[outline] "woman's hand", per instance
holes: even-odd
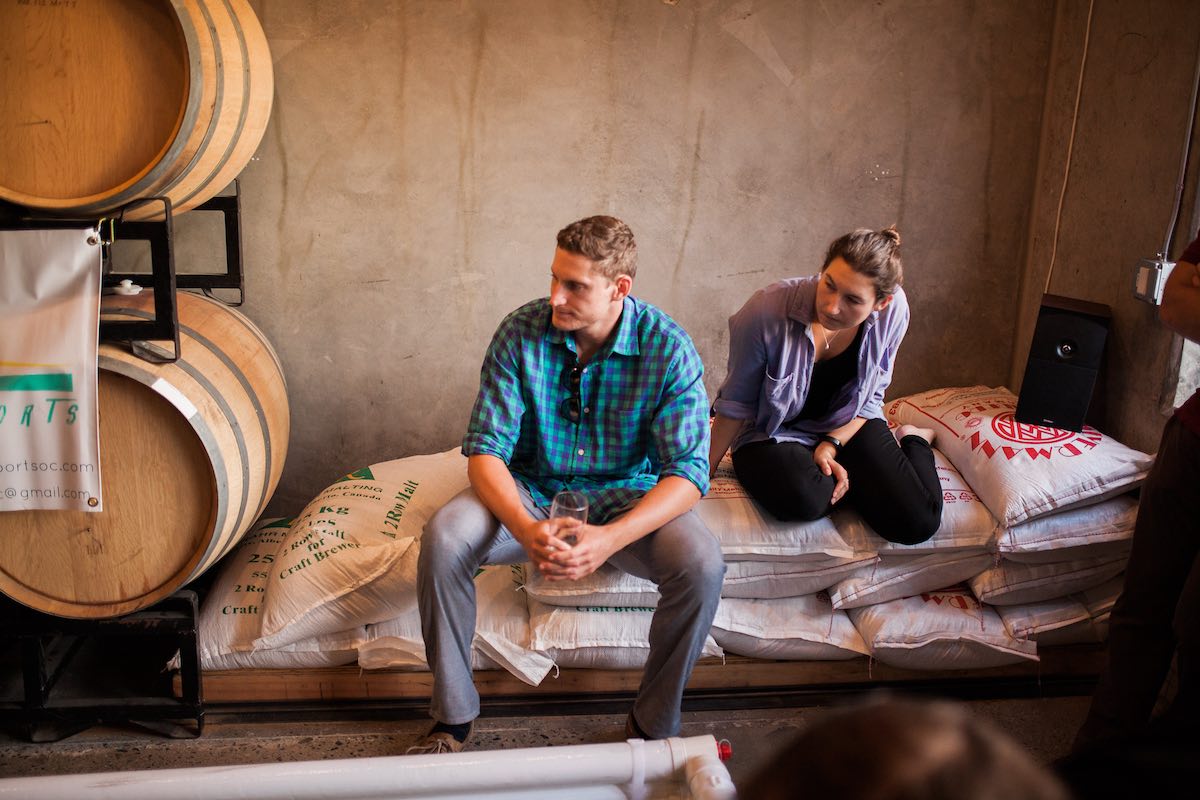
[[[825,475],[834,477],[836,482],[831,499],[831,504],[836,504],[845,494],[848,490],[849,486],[848,474],[844,467],[835,460],[836,448],[828,442],[820,442],[813,452],[814,461]]]

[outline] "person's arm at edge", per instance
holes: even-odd
[[[729,339],[726,374],[711,408],[715,418],[710,430],[709,463],[709,478],[714,476],[720,462],[743,427],[753,425],[758,409],[758,399],[766,371],[765,326],[772,317],[771,310],[763,308],[770,298],[765,290],[759,289],[728,319]]]
[[[845,495],[849,487],[847,470],[837,461],[838,449],[832,444],[825,441],[819,441],[813,450],[813,459],[823,474],[834,477],[836,483],[831,499],[831,504],[835,504]],[[827,434],[841,442],[843,446],[854,436],[866,421],[864,417],[854,417],[850,421]]]
[[[689,480],[677,475],[668,475],[661,478],[657,484],[649,490],[629,512],[604,526],[614,544],[613,553],[652,532],[691,509],[701,497],[700,489]]]
[[[601,526],[586,525],[579,531],[577,546],[555,555],[552,562],[540,567],[549,580],[575,580],[590,574],[606,562],[611,555],[652,532],[689,510],[701,497],[700,489],[689,479],[676,475],[665,475],[653,487],[643,495],[632,509],[620,517]]]
[[[1172,271],[1166,283],[1159,313],[1160,320],[1168,327],[1193,342],[1200,342],[1200,266],[1181,260]]]
[[[711,436],[709,454],[709,472],[710,478],[715,476],[719,464],[739,432],[750,422],[749,420],[730,418],[717,413],[711,427]]]
[[[569,546],[553,534],[552,528],[548,521],[534,519],[524,507],[515,480],[504,461],[495,455],[479,454],[468,457],[467,471],[470,484],[481,501],[521,545],[539,570],[547,566],[551,551],[568,550]]]
[[[899,290],[885,319],[889,329],[886,334],[889,340],[886,357],[886,374],[877,384],[871,397],[856,416],[842,426],[828,432],[827,435],[838,440],[844,446],[855,436],[868,419],[882,416],[883,397],[892,380],[895,358],[908,328],[910,313],[905,295]],[[825,475],[833,475],[837,481],[831,502],[836,504],[848,490],[848,473],[836,460],[837,449],[833,444],[822,441],[813,450],[814,460]]]
[[[656,410],[652,426],[654,446],[662,466],[655,486],[645,493],[629,511],[601,526],[584,525],[577,537],[577,545],[568,553],[553,556],[563,571],[556,575],[546,574],[552,579],[576,579],[597,570],[610,556],[690,510],[709,488],[707,454],[710,449],[710,428],[707,416],[707,399],[702,382],[703,365],[688,338],[685,348],[680,346],[665,373],[669,377],[664,390],[665,398]]]
[[[528,532],[537,522],[523,506],[516,482],[504,461],[492,454],[469,455],[467,467],[468,478],[472,487],[483,503],[528,551]]]
[[[653,424],[655,447],[662,465],[658,481],[630,511],[606,525],[615,552],[661,527],[691,509],[708,489],[705,454],[711,452],[710,427],[707,417],[707,397],[702,383],[703,365],[688,338],[685,349],[681,348],[667,373],[671,377],[666,392],[669,399],[658,409]]]

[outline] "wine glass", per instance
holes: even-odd
[[[574,530],[587,523],[588,509],[588,501],[586,495],[577,491],[565,490],[557,493],[553,499],[550,514],[550,519],[557,535],[560,539],[573,546],[577,540]]]

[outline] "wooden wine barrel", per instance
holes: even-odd
[[[0,95],[0,199],[49,213],[74,216],[99,216],[154,196],[167,196],[180,211],[196,206],[223,188],[243,168],[261,140],[270,111],[274,79],[265,35],[247,0],[86,0],[57,4],[21,3],[5,0],[0,5],[0,63],[5,64],[5,92]],[[162,204],[155,202],[125,215],[129,219],[161,218]]]
[[[219,192],[237,177],[259,146],[270,116],[274,88],[271,58],[265,33],[247,0],[203,0],[206,21],[213,30],[219,68],[217,77],[218,93],[213,115],[198,154],[173,175],[166,185],[151,191],[149,195],[164,195],[171,200],[173,213],[180,213],[195,207]],[[125,218],[131,220],[162,219],[162,203],[150,202],[127,211]]]
[[[237,543],[263,511],[278,482],[287,450],[289,413],[284,375],[275,352],[261,332],[240,313],[204,296],[179,293],[180,359],[170,364],[149,363],[112,344],[101,344],[99,355],[100,460],[104,510],[98,513],[67,511],[5,511],[0,546],[0,591],[35,610],[66,617],[103,618],[130,613],[155,603],[199,576]],[[102,313],[105,319],[144,319],[152,316],[153,297],[104,297]]]

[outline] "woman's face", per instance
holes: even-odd
[[[876,287],[872,279],[855,271],[843,258],[837,257],[823,270],[818,283],[815,304],[818,320],[825,329],[832,331],[854,328],[866,319],[872,311],[883,310],[891,301],[891,294],[879,301],[876,297]]]

